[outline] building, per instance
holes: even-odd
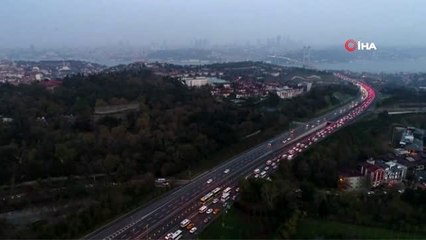
[[[340,190],[347,191],[359,190],[367,186],[366,176],[365,176],[359,171],[352,169],[348,169],[350,170],[343,170],[339,172],[338,187]]]
[[[394,186],[394,185],[402,182],[405,178],[407,173],[407,169],[408,167],[398,163],[397,161],[390,161],[386,162],[381,160],[378,160],[374,163],[381,168],[385,170],[384,183],[385,183],[389,186]]]
[[[401,148],[395,148],[393,151],[396,156],[405,156],[409,154],[409,151],[406,150]]]
[[[208,78],[206,77],[196,77],[194,78],[182,78],[181,81],[186,85],[189,87],[200,87],[208,84]]]
[[[361,165],[361,172],[367,179],[371,187],[375,187],[379,186],[383,184],[385,179],[385,170],[380,167],[376,165],[374,160],[367,160],[366,162]]]
[[[412,157],[406,156],[408,157],[397,157],[396,162],[401,165],[405,166],[407,169],[407,173],[411,174],[415,174],[416,172],[424,170],[426,165],[426,160],[424,159],[419,158],[415,159]]]
[[[420,171],[416,173],[415,176],[417,184],[416,187],[421,189],[426,190],[426,171]]]
[[[423,152],[423,148],[425,132],[424,130],[412,127],[408,127],[403,130],[401,138],[398,145],[411,153],[414,153]]]
[[[1,122],[5,123],[9,123],[13,122],[13,119],[8,117],[3,117],[1,114],[0,117]]]
[[[297,96],[303,93],[303,88],[294,88],[284,87],[282,88],[277,90],[276,93],[281,99],[289,99]]]

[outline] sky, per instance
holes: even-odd
[[[26,48],[32,45],[42,48],[49,47],[55,48],[68,47],[91,47],[113,45],[124,43],[133,46],[144,46],[153,43],[161,43],[165,42],[169,45],[184,45],[193,43],[195,39],[208,39],[210,43],[219,44],[255,42],[259,39],[264,39],[281,35],[303,44],[314,46],[328,46],[341,45],[348,38],[374,43],[378,46],[426,46],[426,27],[425,0],[359,0],[355,1],[333,0],[1,0],[0,13],[0,48]]]

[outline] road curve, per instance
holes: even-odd
[[[189,183],[164,195],[160,198],[135,211],[130,213],[84,237],[86,239],[164,239],[167,234],[181,229],[183,239],[192,238],[210,223],[218,214],[199,213],[198,210],[202,205],[200,198],[217,187],[221,188],[232,187],[231,197],[236,197],[238,193],[235,190],[240,180],[244,177],[250,177],[256,168],[263,169],[267,168],[267,174],[273,173],[274,168],[265,165],[267,160],[273,160],[277,166],[282,154],[286,154],[298,144],[303,144],[308,147],[315,142],[333,133],[368,109],[375,97],[375,92],[370,86],[362,82],[340,74],[334,74],[340,79],[351,82],[359,87],[361,94],[357,99],[346,105],[311,120],[304,125],[283,133],[248,150],[236,156],[194,179]],[[180,228],[179,223],[184,219],[190,219],[198,229],[192,234],[185,228]],[[208,201],[203,204],[213,209],[224,210],[224,203],[220,202],[215,203]],[[224,202],[228,205],[232,204],[232,198]],[[207,183],[208,179],[212,179],[212,183]],[[296,152],[294,156],[300,153]],[[208,219],[207,223],[203,222]]]

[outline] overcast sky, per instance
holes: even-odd
[[[359,0],[355,1],[333,0],[0,0],[0,47],[12,48],[19,47],[29,47],[32,43],[36,47],[66,47],[115,45],[121,41],[136,46],[165,41],[169,44],[188,44],[199,38],[206,38],[212,43],[254,42],[258,39],[263,39],[279,35],[314,46],[327,45],[341,45],[348,38],[369,42],[374,41],[377,46],[393,45],[404,46],[426,46],[426,0]]]

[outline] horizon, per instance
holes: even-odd
[[[3,49],[24,49],[32,46],[37,49],[92,48],[100,47],[127,46],[138,48],[145,48],[155,45],[177,48],[196,45],[197,42],[208,46],[237,44],[241,45],[262,43],[274,38],[288,45],[307,45],[316,47],[338,46],[350,38],[376,42],[378,46],[425,47],[426,35],[419,23],[426,22],[426,18],[422,10],[426,5],[424,1],[414,1],[384,0],[353,4],[336,0],[324,0],[312,2],[300,1],[251,1],[249,5],[243,0],[227,1],[201,2],[192,0],[182,1],[141,1],[129,0],[113,2],[107,1],[87,1],[81,0],[69,1],[47,0],[43,1],[31,0],[16,1],[6,0],[2,5],[0,12],[9,22],[0,23],[0,31],[8,33],[0,36]]]

